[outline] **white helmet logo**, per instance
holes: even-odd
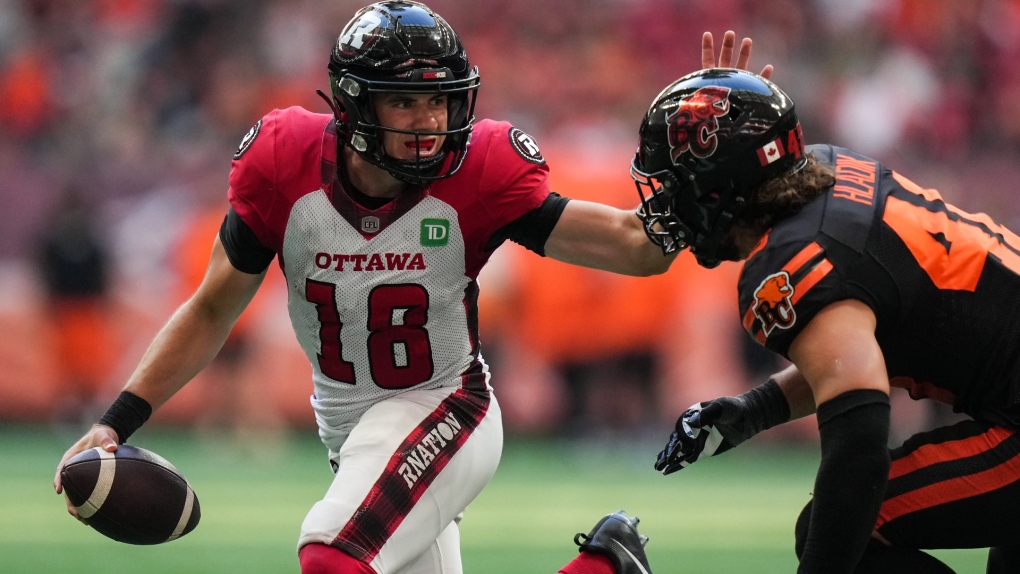
[[[345,45],[355,49],[360,49],[365,45],[366,39],[372,31],[379,27],[382,21],[377,13],[369,12],[362,16],[359,20],[352,24],[338,41],[341,48]]]

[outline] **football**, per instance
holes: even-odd
[[[200,505],[195,493],[183,475],[166,459],[146,449],[121,444],[113,454],[98,447],[82,452],[68,460],[61,472],[61,478],[64,491],[81,516],[93,529],[114,540],[130,544],[147,545],[172,541],[192,531],[198,524],[200,517]]]

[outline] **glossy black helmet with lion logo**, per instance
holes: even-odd
[[[804,144],[793,101],[774,84],[758,75],[743,70],[716,68],[702,70],[683,77],[668,86],[654,99],[639,128],[640,144],[630,169],[642,200],[638,213],[643,220],[650,239],[667,253],[690,246],[700,265],[714,268],[720,261],[720,246],[735,217],[765,181],[802,167],[804,163]]]
[[[470,65],[465,49],[452,27],[441,17],[423,4],[406,1],[391,1],[372,4],[360,10],[341,32],[331,53],[328,69],[334,109],[342,141],[366,160],[404,181],[420,183],[450,176],[461,167],[472,127],[475,98],[480,82],[477,68]],[[392,129],[380,126],[371,100],[375,93],[445,94],[448,98],[448,123],[446,131],[428,133]],[[445,139],[441,153],[408,161],[395,159],[384,152],[382,138],[385,131],[416,135],[416,137],[443,135]]]

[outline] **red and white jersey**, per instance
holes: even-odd
[[[229,199],[234,210],[264,244],[278,254],[288,285],[289,313],[298,340],[313,366],[314,395],[312,401],[323,442],[335,453],[361,415],[376,402],[407,390],[460,386],[482,390],[488,387],[489,373],[480,353],[477,329],[477,275],[492,253],[486,247],[495,231],[540,205],[548,194],[548,167],[530,137],[506,123],[483,120],[476,125],[460,172],[419,190],[412,190],[379,209],[369,210],[352,201],[336,177],[337,138],[332,117],[295,107],[268,113],[249,133],[235,156],[230,176]]]

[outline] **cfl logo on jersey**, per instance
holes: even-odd
[[[796,315],[792,301],[794,290],[787,272],[781,271],[766,277],[755,291],[755,300],[753,307],[755,315],[761,323],[763,331],[766,337],[770,336],[774,329],[788,329],[796,322]]]
[[[437,457],[442,449],[462,431],[462,425],[451,412],[432,429],[420,439],[418,443],[407,450],[404,460],[398,468],[398,472],[404,479],[409,489],[413,487]]]
[[[423,219],[421,223],[421,230],[420,239],[421,245],[428,247],[438,247],[446,245],[449,241],[450,223],[447,219]]]
[[[380,219],[375,216],[366,216],[361,219],[361,228],[362,232],[372,234],[377,233],[380,229]]]

